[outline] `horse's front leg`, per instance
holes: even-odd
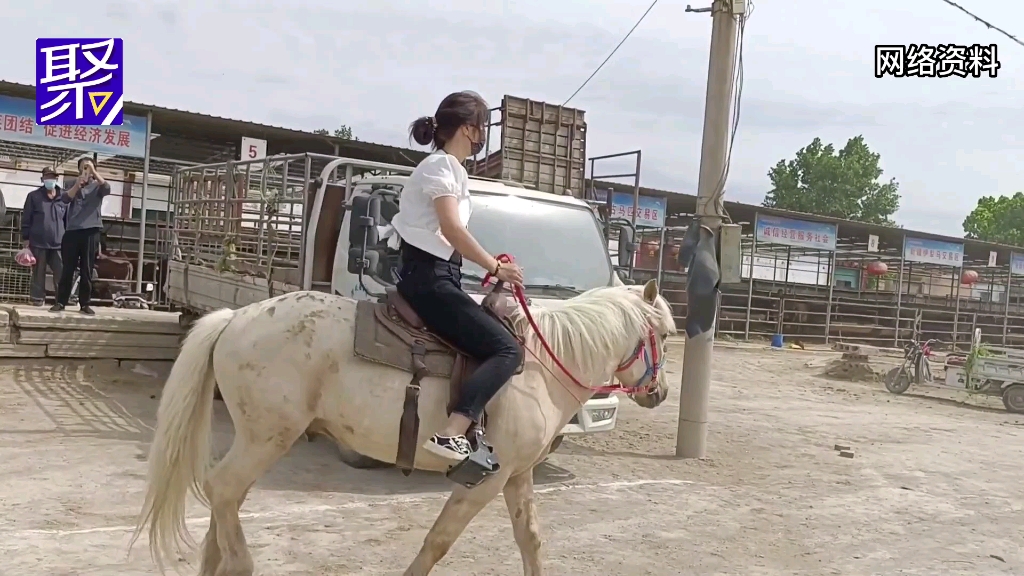
[[[460,486],[454,490],[426,537],[420,551],[408,569],[404,572],[404,576],[427,576],[433,568],[446,554],[474,517],[490,502],[495,498],[507,479],[507,474],[500,473],[490,478],[471,490]]]
[[[533,470],[531,469],[510,478],[504,488],[504,496],[508,509],[514,532],[514,536],[521,553],[525,576],[542,576],[543,572],[541,561],[541,555],[542,543],[537,516],[534,492]]]

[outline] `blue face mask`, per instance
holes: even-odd
[[[43,180],[43,184],[46,189],[48,190],[52,190],[55,188],[56,184],[56,180],[50,179],[46,179],[48,180]]]

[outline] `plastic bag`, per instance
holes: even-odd
[[[29,248],[24,248],[16,254],[15,261],[22,266],[31,267],[37,264],[36,259]]]

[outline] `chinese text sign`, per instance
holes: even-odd
[[[636,223],[637,227],[648,227],[659,228],[664,226],[667,209],[667,199],[648,196],[639,196]],[[632,221],[634,198],[633,194],[614,192],[612,199],[612,207],[610,218],[617,218]],[[598,190],[595,197],[600,201],[607,201],[607,191]]]
[[[756,238],[758,242],[765,242],[790,246],[824,250],[835,251],[836,245],[837,225],[829,223],[816,222],[769,216],[758,215],[756,222]]]
[[[1011,252],[1010,267],[1011,274],[1016,275],[1024,276],[1024,254],[1012,253]]]
[[[92,152],[103,155],[115,155],[139,158],[145,157],[145,142],[147,130],[145,117],[123,115],[123,124],[119,126],[82,126],[56,125],[38,126],[33,117],[35,113],[35,103],[29,99],[0,96],[0,140],[11,141]]]
[[[123,41],[118,38],[96,39],[38,38],[36,44],[36,101],[35,122],[41,126],[63,125],[68,126],[121,126],[123,122]]]
[[[910,262],[925,263],[958,267],[962,267],[963,261],[963,244],[958,244],[917,238],[905,237],[904,259]]]

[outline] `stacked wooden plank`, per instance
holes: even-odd
[[[178,320],[178,314],[154,311],[96,307],[96,316],[82,315],[76,309],[54,314],[45,308],[21,306],[0,307],[0,358],[19,358],[33,357],[134,360],[173,360],[177,356],[180,338],[183,332]]]

